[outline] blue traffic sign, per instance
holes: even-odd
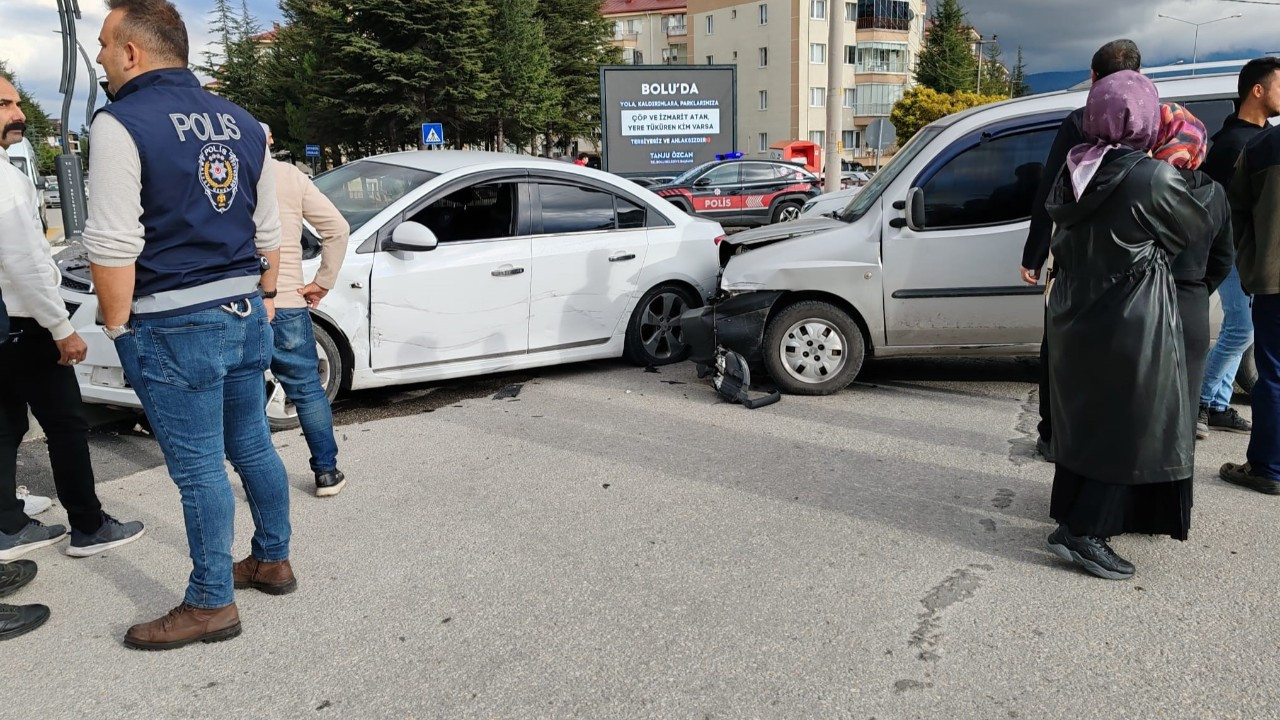
[[[319,145],[306,145],[305,149],[306,157],[320,157],[321,154]]]
[[[444,138],[443,127],[441,123],[423,123],[421,127],[422,144],[428,146],[440,146],[444,144]]]

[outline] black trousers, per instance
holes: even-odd
[[[28,407],[46,433],[51,466],[58,498],[66,511],[72,527],[83,532],[96,532],[101,526],[101,505],[96,493],[87,439],[88,425],[83,413],[81,397],[73,368],[57,364],[60,354],[50,334],[32,318],[12,317],[8,342],[0,346],[0,532],[13,535],[28,523],[22,504],[16,497],[17,449],[29,428]]]

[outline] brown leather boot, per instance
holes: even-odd
[[[253,588],[272,595],[283,595],[294,591],[298,585],[288,560],[276,562],[262,562],[253,557],[249,556],[233,565],[234,588],[238,589]]]
[[[128,647],[144,650],[164,650],[177,648],[196,642],[208,643],[231,639],[239,635],[242,631],[237,608],[234,603],[221,608],[211,609],[196,608],[183,603],[159,619],[130,627],[123,642]]]

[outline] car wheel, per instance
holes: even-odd
[[[329,402],[333,401],[341,386],[345,371],[342,355],[336,343],[326,329],[313,322],[313,331],[315,336],[319,363],[318,368],[321,384],[325,390],[326,398]],[[271,431],[294,429],[299,426],[296,407],[287,397],[283,387],[269,369],[265,374],[267,402],[266,413]]]
[[[774,208],[771,219],[771,223],[776,223],[792,221],[800,217],[802,209],[801,204],[793,201],[786,201],[779,204]]]
[[[645,366],[666,365],[683,361],[689,356],[690,348],[684,339],[679,317],[689,309],[700,307],[701,303],[696,294],[683,287],[675,285],[661,285],[651,289],[642,297],[630,319],[625,337],[623,357],[630,363]]]
[[[831,303],[819,301],[802,301],[784,308],[770,320],[765,332],[764,361],[766,369],[780,390],[790,394],[809,395],[825,395],[837,392],[851,383],[862,367],[866,351],[864,339],[856,323],[848,313]]]
[[[1258,372],[1255,361],[1254,354],[1254,346],[1252,345],[1244,351],[1238,370],[1235,376],[1235,383],[1244,394],[1251,394],[1258,377]]]

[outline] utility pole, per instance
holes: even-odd
[[[844,2],[827,2],[827,18],[829,26],[827,59],[828,69],[824,171],[825,175],[825,192],[833,192],[839,190],[841,185],[841,161],[840,144],[842,140],[842,127],[841,116],[842,112],[843,56]]]
[[[977,67],[978,67],[975,93],[981,95],[981,82],[984,63],[985,58],[983,52],[983,47],[988,44],[996,44],[999,36],[994,34],[990,40],[983,40],[980,35],[978,40],[975,44],[977,51]]]

